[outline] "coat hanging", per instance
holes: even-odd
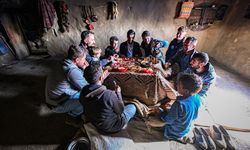
[[[68,6],[64,1],[55,1],[54,4],[56,11],[58,19],[59,31],[63,33],[65,32],[65,29],[68,33],[69,31],[69,22],[68,15],[69,11]]]
[[[111,19],[112,20],[117,18],[119,12],[118,11],[118,5],[116,1],[109,1],[108,4],[108,8],[107,6],[108,12],[107,16],[108,14],[107,18],[108,20]]]
[[[53,5],[50,0],[38,0],[38,7],[39,15],[42,19],[42,26],[45,32],[47,32],[53,25],[55,17],[55,10],[53,6]]]

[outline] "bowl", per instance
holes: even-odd
[[[125,67],[119,67],[116,69],[120,72],[124,72],[129,68]]]
[[[143,73],[153,74],[155,72],[151,69],[145,68],[143,68],[142,72],[143,70]]]

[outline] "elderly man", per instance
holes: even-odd
[[[198,52],[195,49],[196,46],[198,41],[197,40],[195,37],[187,37],[184,43],[184,45],[183,50],[178,52],[174,57],[167,62],[166,61],[165,67],[166,69],[170,67],[172,65],[176,63],[178,64],[179,68],[178,72],[182,72],[188,68],[190,64],[189,63],[191,60],[194,54]]]
[[[183,50],[183,47],[185,36],[187,32],[187,27],[183,26],[179,27],[177,31],[176,38],[175,38],[171,41],[167,51],[166,50],[165,58],[165,62],[167,62],[178,52]]]
[[[126,41],[122,43],[121,42],[120,48],[120,52],[121,56],[128,57],[140,57],[142,56],[139,43],[134,41],[135,35],[135,31],[131,29],[127,32],[127,41]]]
[[[84,77],[83,69],[85,69],[88,65],[87,61],[85,60],[86,56],[87,50],[78,46],[71,45],[68,51],[68,56],[58,68],[52,70],[52,71],[49,75],[46,82],[46,102],[54,107],[51,111],[58,113],[67,113],[72,116],[75,117],[81,115],[83,112],[83,108],[79,101],[81,89],[88,84]]]
[[[79,46],[82,47],[86,48],[88,51],[86,57],[87,62],[90,64],[92,64],[94,60],[93,61],[93,56],[91,56],[93,47],[95,47],[95,41],[94,32],[88,31],[83,31],[81,34],[81,42]],[[100,60],[101,65],[104,66],[109,62],[109,60],[104,58]]]
[[[215,82],[216,78],[216,74],[214,68],[210,62],[209,61],[209,57],[207,53],[201,52],[202,53],[198,53],[194,54],[190,62],[191,67],[188,68],[183,72],[188,73],[194,73],[201,77],[203,81],[203,83],[202,90],[198,93],[201,97],[205,98],[209,89]]]
[[[141,48],[142,54],[144,57],[153,56],[159,59],[162,63],[163,64],[165,64],[165,61],[161,50],[159,49],[164,48],[168,46],[168,41],[164,40],[160,40],[154,39],[152,38],[149,31],[144,31],[142,34],[142,40],[143,40],[141,44]]]

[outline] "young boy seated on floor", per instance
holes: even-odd
[[[153,113],[159,113],[161,118],[164,122],[166,122],[165,128],[164,135],[168,140],[176,140],[185,143],[185,137],[189,132],[193,122],[197,117],[198,115],[198,109],[200,108],[201,104],[201,99],[199,95],[197,93],[201,90],[202,86],[202,82],[201,78],[194,74],[187,74],[181,73],[178,75],[177,82],[177,89],[178,93],[182,96],[178,96],[176,100],[173,104],[169,110],[169,104],[164,104],[152,110]]]
[[[86,116],[90,121],[97,129],[103,133],[112,133],[117,132],[124,128],[128,124],[129,120],[133,118],[136,112],[136,106],[133,104],[129,104],[125,106],[123,102],[121,93],[121,89],[117,84],[115,91],[110,90],[105,87],[107,86],[102,85],[104,79],[107,77],[108,73],[107,71],[103,71],[100,62],[93,62],[85,71],[85,77],[89,84],[83,88],[81,92],[80,101],[84,108],[84,112]]]

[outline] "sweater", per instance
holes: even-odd
[[[124,57],[140,57],[142,56],[139,43],[134,41],[132,42],[134,43],[131,43],[133,47],[132,50],[131,55],[129,56],[128,47],[129,49],[128,42],[126,41],[122,43],[121,42],[120,49],[120,54],[126,56]]]
[[[108,89],[107,90],[105,86],[101,85],[94,84],[90,84],[82,89],[80,100],[84,108],[86,117],[87,117],[94,126],[100,131],[106,133],[112,133],[117,132],[121,130],[125,124],[125,122],[122,118],[121,115],[124,109],[124,104],[121,97],[121,93],[117,93],[114,91]]]
[[[165,58],[165,62],[167,62],[178,52],[183,50],[183,42],[184,38],[183,40],[177,40],[176,38],[174,39],[170,42],[167,52],[166,50]]]
[[[54,101],[59,103],[62,100],[66,100],[66,99],[80,91],[84,86],[88,85],[88,83],[85,79],[83,70],[77,66],[69,59],[65,59],[62,65],[60,64],[58,64],[57,68],[52,70],[52,71],[49,75],[46,82],[46,89],[47,95],[49,99],[53,99]],[[55,103],[51,105],[57,105],[57,103]]]
[[[196,95],[187,97],[180,97],[182,96],[177,97],[177,99],[173,104],[169,112],[168,113],[164,111],[161,110],[161,114],[160,115],[162,120],[166,122],[165,128],[164,131],[164,136],[168,139],[175,139],[184,137],[189,132],[193,121],[197,118],[198,114],[198,111],[201,105],[201,100],[199,95],[197,93]]]

